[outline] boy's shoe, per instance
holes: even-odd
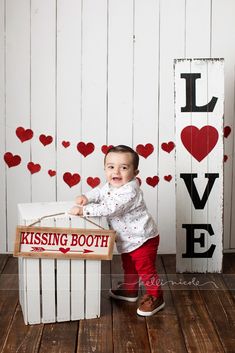
[[[145,294],[141,299],[139,308],[137,310],[137,314],[141,316],[151,316],[158,312],[159,311],[164,308],[165,304],[164,299],[163,301],[163,296],[161,296],[157,298],[151,295],[147,294]]]
[[[136,302],[138,299],[138,291],[131,291],[124,288],[123,284],[119,284],[117,288],[118,289],[110,289],[109,292],[109,296],[114,299],[127,301],[128,302]]]

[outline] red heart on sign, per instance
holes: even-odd
[[[9,168],[14,167],[20,164],[21,162],[21,157],[18,155],[14,155],[10,152],[6,152],[4,155],[4,160],[8,166]]]
[[[114,146],[112,145],[108,145],[110,146],[106,145],[103,145],[101,148],[101,149],[104,154],[108,154],[106,153]]]
[[[224,129],[224,137],[227,138],[231,132],[231,127],[229,126],[225,126]]]
[[[174,149],[175,145],[173,141],[168,141],[170,142],[165,142],[161,144],[162,151],[163,149],[164,151],[169,153]]]
[[[87,144],[83,142],[79,142],[77,145],[77,150],[85,157],[92,153],[93,152],[95,148],[93,143],[87,143]]]
[[[137,145],[136,150],[137,153],[143,157],[146,158],[154,151],[154,148],[152,144],[149,143],[145,145],[145,146],[141,144]]]
[[[59,251],[63,253],[63,254],[67,254],[65,253],[69,252],[70,248],[59,248]]]
[[[33,162],[29,162],[27,165],[28,170],[32,173],[30,174],[33,174],[39,172],[41,170],[41,166],[38,164],[34,164]]]
[[[206,126],[205,126],[200,129],[194,126],[188,126],[183,129],[181,133],[181,139],[184,146],[193,157],[200,162],[201,161],[208,155],[215,146],[218,140],[218,131],[212,126],[208,125]]]
[[[169,183],[172,179],[172,176],[170,175],[166,175],[165,177],[164,175],[164,180],[168,181]]]
[[[56,175],[56,171],[54,170],[50,170],[52,169],[48,170],[49,177],[50,175],[52,177]]]
[[[18,127],[16,130],[16,134],[18,138],[19,138],[21,142],[25,142],[26,141],[32,139],[33,135],[33,131],[30,129],[25,129],[22,127]]]
[[[87,180],[87,184],[93,188],[99,185],[100,183],[100,179],[98,177],[92,178],[94,177],[88,177]]]
[[[152,177],[147,177],[146,179],[146,183],[151,186],[154,187],[159,183],[159,178],[158,176],[154,176]]]
[[[68,148],[70,146],[70,142],[68,141],[62,141],[62,144],[64,148]]]
[[[80,182],[80,175],[75,173],[76,174],[71,174],[70,172],[66,172],[65,174],[64,172],[63,179],[68,186],[71,187],[75,186],[76,185]]]
[[[51,144],[53,140],[53,137],[49,135],[47,136],[43,134],[42,133],[39,137],[40,142],[45,146]]]

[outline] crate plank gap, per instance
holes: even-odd
[[[101,260],[45,258],[18,257],[19,271],[19,299],[23,314],[25,324],[31,324],[48,323],[95,318],[100,317],[101,270]],[[74,204],[70,202],[45,202],[43,203],[30,203],[18,205],[18,224],[21,226],[27,226],[44,216],[58,213],[67,212]],[[94,229],[100,228],[80,217],[65,215],[52,217],[43,219],[35,225],[41,227]],[[91,220],[103,228],[107,228],[107,223],[105,218],[91,218]]]

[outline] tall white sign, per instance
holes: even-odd
[[[221,272],[222,268],[223,207],[223,125],[224,103],[224,59],[176,59],[175,64],[175,120],[176,142],[176,206],[177,272]]]

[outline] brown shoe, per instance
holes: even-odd
[[[118,289],[110,289],[109,292],[109,296],[114,299],[127,301],[130,302],[136,302],[138,299],[138,291],[132,291],[125,289],[123,284],[119,284],[117,288]]]
[[[137,310],[137,314],[141,316],[151,316],[158,312],[159,311],[164,308],[165,304],[164,299],[163,301],[163,296],[161,296],[157,298],[151,295],[147,294],[145,294],[141,299],[139,308]]]

